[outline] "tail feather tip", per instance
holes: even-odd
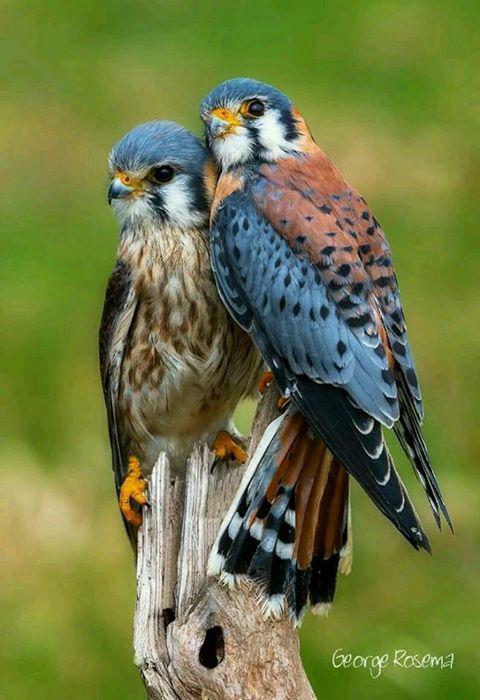
[[[311,607],[311,612],[316,615],[323,617],[328,617],[333,603],[327,602],[321,602]]]
[[[432,554],[432,549],[428,538],[426,534],[422,529],[415,527],[411,527],[410,531],[413,536],[410,541],[416,549],[423,549],[430,554]]]
[[[262,602],[262,616],[266,619],[271,618],[275,619],[279,619],[282,615],[284,611],[286,602],[284,594],[274,594],[266,597]]]
[[[241,580],[246,578],[246,574],[236,574],[230,573],[226,571],[222,571],[220,577],[220,583],[224,585],[229,589],[233,589]]]
[[[226,560],[224,556],[218,552],[211,551],[208,562],[207,573],[208,576],[218,576],[223,570],[224,565]]]
[[[344,553],[340,552],[339,565],[339,570],[342,575],[348,575],[351,573],[353,562],[353,555],[350,549]]]

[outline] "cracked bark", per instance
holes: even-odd
[[[264,620],[257,602],[259,589],[256,584],[246,582],[230,591],[215,580],[206,578],[206,568],[209,552],[223,517],[230,504],[244,471],[222,463],[212,471],[213,456],[205,445],[196,445],[191,455],[184,478],[171,472],[166,455],[160,455],[150,480],[149,492],[150,508],[144,508],[142,527],[139,532],[137,570],[137,594],[134,629],[135,662],[140,672],[149,700],[189,700],[199,698],[213,700],[311,700],[315,697],[301,664],[298,636],[288,619]],[[249,451],[250,457],[269,422],[278,415],[275,390],[271,386],[261,401],[255,417]]]

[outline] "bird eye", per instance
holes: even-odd
[[[150,172],[150,176],[152,180],[156,182],[161,184],[166,183],[172,180],[175,174],[175,171],[173,167],[169,165],[164,165],[159,167],[155,168]]]
[[[259,117],[263,115],[265,111],[265,105],[261,100],[255,99],[247,103],[246,108],[246,113],[250,116],[255,118]]]

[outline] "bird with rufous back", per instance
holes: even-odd
[[[287,96],[271,86],[252,79],[231,79],[214,88],[200,105],[207,141],[220,172],[212,206],[210,240],[214,272],[219,291],[233,318],[251,335],[288,405],[281,416],[269,427],[226,517],[210,557],[209,571],[231,582],[246,575],[262,582],[265,612],[276,615],[285,610],[298,622],[309,603],[316,612],[327,612],[333,599],[338,569],[348,572],[351,560],[349,476],[355,478],[374,503],[416,549],[430,550],[429,542],[384,441],[383,428],[393,428],[426,493],[436,521],[450,521],[422,436],[423,405],[390,248],[382,228],[363,197],[353,188],[315,142],[306,121]]]

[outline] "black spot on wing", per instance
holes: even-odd
[[[328,318],[330,312],[329,311],[328,307],[327,307],[324,305],[322,305],[320,310],[320,314],[322,318],[324,320]]]

